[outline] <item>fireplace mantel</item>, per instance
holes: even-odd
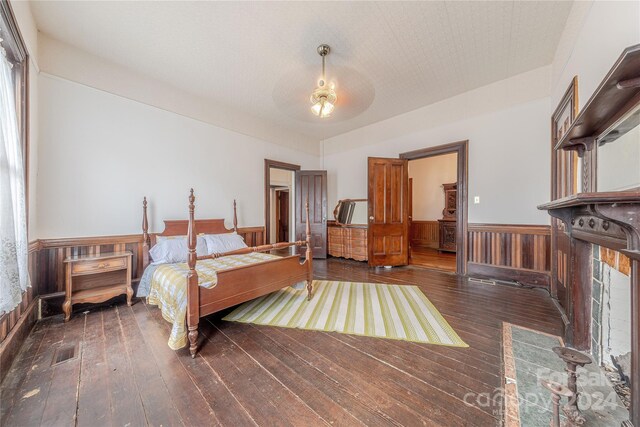
[[[581,193],[547,203],[537,208],[548,211],[550,215],[561,220],[565,223],[567,234],[572,238],[614,249],[635,260],[640,260],[640,191]]]
[[[572,291],[573,297],[568,312],[570,325],[565,337],[569,343],[583,350],[588,349],[590,341],[589,319],[591,315],[591,295],[590,291],[592,270],[591,243],[619,251],[631,259],[630,295],[631,305],[631,347],[632,351],[631,372],[631,419],[628,425],[640,427],[640,191],[621,192],[581,193],[540,205],[538,209],[547,210],[550,215],[563,221],[567,232],[576,248],[573,264],[578,267],[572,281]]]
[[[540,205],[538,209],[545,210],[564,224],[564,231],[570,238],[570,252],[567,268],[570,273],[567,278],[569,297],[564,308],[568,317],[564,333],[567,343],[581,350],[589,350],[591,343],[591,298],[593,257],[592,244],[616,250],[628,256],[631,261],[630,293],[631,307],[631,401],[630,422],[624,424],[640,427],[640,187],[627,191],[597,192],[598,148],[606,144],[615,144],[618,139],[640,125],[640,44],[625,49],[572,123],[555,145],[554,150],[574,150],[582,158],[581,181],[583,192]]]

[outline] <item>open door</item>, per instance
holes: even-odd
[[[305,231],[306,227],[305,218],[305,202],[309,200],[309,219],[310,223],[313,258],[327,258],[327,252],[327,171],[307,171],[303,170],[301,171],[296,171],[295,177],[296,207],[296,240],[305,240]]]
[[[408,159],[370,158],[368,160],[368,207],[369,219],[368,236],[369,266],[399,266],[408,264],[409,242],[409,205],[408,182]]]

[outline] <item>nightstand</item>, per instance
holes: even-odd
[[[124,252],[105,253],[98,255],[74,256],[64,259],[66,276],[65,300],[63,304],[63,310],[65,314],[65,322],[69,320],[71,316],[72,305],[79,303],[95,303],[102,302],[122,294],[127,294],[127,304],[130,305],[133,292],[131,285],[131,264],[132,254],[129,250]]]

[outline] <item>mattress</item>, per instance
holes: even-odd
[[[149,304],[158,306],[161,310],[163,318],[172,324],[172,328],[168,342],[169,347],[175,350],[184,347],[187,343],[186,309],[187,305],[187,282],[186,278],[189,271],[187,263],[149,265],[143,274],[136,296],[141,297],[146,297]],[[280,257],[271,254],[255,252],[248,254],[228,256],[216,259],[201,260],[196,263],[196,270],[198,274],[199,286],[210,289],[217,285],[217,271],[269,261]]]

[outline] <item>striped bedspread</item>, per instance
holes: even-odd
[[[187,343],[186,311],[187,305],[187,292],[186,279],[189,269],[186,263],[151,265],[143,276],[137,296],[146,296],[149,304],[156,305],[160,308],[163,318],[172,324],[172,328],[168,342],[169,347],[174,350],[184,347]],[[258,263],[277,258],[279,256],[263,253],[249,253],[251,254],[229,256],[217,259],[210,259],[197,262],[196,267],[199,280],[199,286],[211,289],[217,285],[217,272],[235,267]]]

